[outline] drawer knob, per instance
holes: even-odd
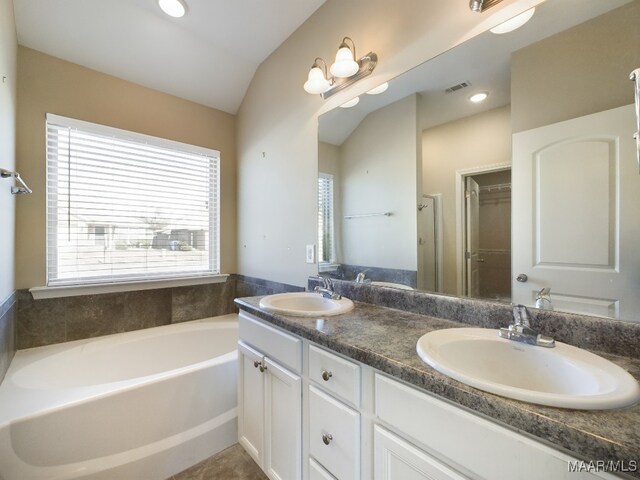
[[[255,360],[257,361],[254,361],[254,367],[259,369],[261,373],[268,369],[267,368],[265,364],[263,362],[259,361]]]
[[[331,442],[333,438],[331,434],[326,433],[322,435],[322,440],[325,445],[329,445]]]
[[[332,372],[323,369],[321,375],[323,380],[325,381],[329,381],[329,380],[332,376]]]

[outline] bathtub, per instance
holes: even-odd
[[[237,441],[237,315],[218,317],[18,351],[0,387],[0,480],[77,479],[164,479],[228,447]]]

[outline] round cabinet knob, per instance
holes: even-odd
[[[255,362],[254,360],[254,367],[257,368],[261,365],[261,362],[260,362],[256,360]]]
[[[329,445],[331,442],[333,438],[331,434],[330,434],[327,433],[322,435],[322,440],[325,445]]]
[[[329,380],[332,376],[332,371],[322,370],[321,376],[324,381],[329,381]]]
[[[519,282],[524,283],[528,281],[528,277],[526,274],[522,273],[516,277],[516,280]]]
[[[265,370],[267,370],[267,369],[266,365],[262,364],[260,364],[259,369],[262,374]]]

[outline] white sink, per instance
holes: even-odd
[[[547,348],[520,343],[499,337],[496,330],[476,328],[457,328],[433,331],[421,337],[417,343],[417,352],[421,359],[441,373],[476,388],[502,396],[537,404],[566,408],[590,410],[619,408],[631,405],[640,400],[640,385],[627,371],[607,360],[584,350],[557,341],[554,348]]]
[[[297,316],[328,316],[337,315],[348,312],[354,308],[354,304],[351,300],[344,297],[338,300],[323,297],[321,294],[313,292],[292,292],[266,296],[260,300],[259,306],[271,312]]]

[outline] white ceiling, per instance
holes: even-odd
[[[325,0],[187,0],[188,14],[180,19],[174,19],[163,14],[155,0],[14,0],[18,40],[21,45],[142,85],[231,113],[236,113],[257,68],[277,47],[323,4]]]

